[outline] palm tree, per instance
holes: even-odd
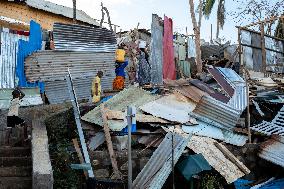
[[[201,51],[200,33],[200,32],[202,16],[202,8],[203,8],[202,4],[202,0],[199,0],[198,11],[199,14],[198,18],[198,22],[195,13],[195,5],[193,0],[189,0],[190,10],[191,19],[192,21],[195,38],[196,50],[196,59],[197,73],[200,74],[202,73],[202,68]]]
[[[219,34],[220,28],[220,26],[222,30],[225,22],[225,16],[226,12],[225,7],[225,0],[218,0],[217,18],[217,25],[216,34],[216,38],[219,38]],[[203,13],[207,19],[210,17],[213,7],[216,1],[217,0],[206,0],[203,5]]]

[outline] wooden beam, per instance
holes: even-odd
[[[262,72],[265,73],[266,73],[266,54],[265,41],[265,37],[264,24],[261,24],[261,43],[262,59]]]
[[[83,164],[85,163],[83,156],[81,152],[81,151],[77,138],[73,138],[75,139],[72,139],[73,144],[78,156],[80,163]],[[88,173],[85,169],[84,171],[84,174],[87,179],[88,177]]]
[[[243,173],[247,174],[251,173],[250,172],[236,157],[226,148],[222,145],[217,142],[214,142],[214,145],[223,153],[226,158],[227,158],[237,166]]]
[[[262,21],[260,21],[253,23],[250,24],[243,27],[249,27],[257,25],[269,23],[275,21],[275,20],[284,18],[283,14],[282,16],[275,16],[271,18],[268,18]]]
[[[111,178],[116,179],[122,179],[122,175],[118,168],[116,157],[113,149],[113,145],[111,140],[110,129],[109,131],[107,116],[106,116],[104,104],[101,104],[101,111],[103,122],[103,126],[106,140],[109,153],[113,169],[114,173],[113,177]]]

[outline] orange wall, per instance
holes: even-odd
[[[53,30],[53,23],[57,22],[64,23],[73,23],[73,19],[58,15],[48,12],[34,8],[28,7],[27,5],[13,2],[11,2],[0,0],[0,16],[4,16],[6,17],[15,19],[24,22],[29,23],[31,19],[32,20],[33,20],[40,24],[43,29],[52,30]],[[0,22],[0,26],[5,26],[4,24]],[[78,21],[77,23],[79,24],[83,24],[82,22]]]

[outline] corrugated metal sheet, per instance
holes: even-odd
[[[22,89],[25,94],[25,96],[20,103],[20,106],[31,106],[43,104],[43,102],[40,94],[40,90],[36,88],[24,88]],[[9,108],[12,97],[12,91],[15,89],[0,89],[0,109],[7,109]]]
[[[0,35],[0,51],[1,49],[0,56],[0,88],[14,88],[15,86],[15,80],[16,74],[15,74],[17,62],[18,45],[19,39],[21,39],[27,41],[28,37],[20,35],[9,33],[9,29],[3,28]]]
[[[237,123],[240,116],[241,112],[232,108],[232,107],[213,98],[209,96],[204,96],[198,104],[197,106],[191,114],[194,117],[198,119],[214,126],[218,127],[222,129],[231,130],[234,128]]]
[[[213,139],[206,137],[192,136],[188,146],[191,149],[196,153],[199,154],[201,153],[211,166],[223,176],[227,182],[227,183],[231,183],[244,176],[245,175],[233,162],[226,158],[226,157],[215,145],[216,141]],[[233,158],[240,163],[239,164],[249,172],[245,165],[243,165],[237,158]],[[226,147],[221,144],[222,148],[226,149]],[[231,154],[229,154],[233,157],[235,156]]]
[[[70,96],[66,80],[58,80],[56,81],[49,81],[45,82],[45,87],[46,95],[48,99],[51,104],[55,104],[62,103],[66,101],[70,101]],[[89,100],[91,97],[91,86],[93,78],[75,78],[77,79],[73,79],[73,83],[76,94],[78,100],[84,100],[82,99]]]
[[[168,133],[165,137],[161,144],[159,146],[155,151],[148,162],[141,171],[133,182],[133,188],[138,189],[144,189],[148,188],[153,189],[158,189],[162,188],[165,182],[171,171],[172,157],[172,134]],[[174,140],[174,163],[176,163],[187,145],[190,139],[190,137],[184,138],[178,134],[174,134],[173,138]]]
[[[191,77],[190,64],[190,62],[185,60],[180,60],[182,61],[178,61],[177,64],[177,71],[178,71],[180,76],[182,77],[189,78]]]
[[[42,0],[25,0],[26,4],[31,7],[49,12],[67,17],[72,19],[73,17],[73,10],[72,8],[56,4],[48,1]],[[83,22],[97,26],[99,26],[99,24],[92,18],[83,11],[79,10],[76,10],[76,19]]]
[[[227,104],[234,108],[235,109],[240,110],[242,111],[246,109],[247,105],[246,83],[245,82],[234,70],[227,68],[223,68],[217,67],[218,71],[222,74],[228,83],[234,88],[235,92]]]
[[[56,23],[55,22],[53,32],[55,49],[58,50],[82,51],[103,52],[115,52],[116,48],[116,40],[115,36],[111,31],[104,28],[96,28],[87,26]]]
[[[67,74],[68,67],[70,70],[73,78],[92,77],[96,75],[98,71],[103,71],[104,73],[102,80],[109,82],[109,86],[112,85],[112,82],[115,77],[115,53],[102,53],[84,52],[50,51],[39,51],[34,53],[26,59],[25,64],[25,71],[28,81],[44,81],[63,80]]]
[[[201,136],[209,137],[215,139],[224,141],[226,143],[238,146],[243,146],[246,142],[248,139],[248,137],[244,135],[240,135],[232,132],[230,131],[224,130],[208,124],[201,121],[198,121],[198,125],[196,126],[188,126],[184,125],[182,126],[182,130],[187,133],[196,135]]]
[[[130,88],[126,89],[125,89],[104,103],[106,108],[111,109],[109,110],[125,111],[127,108],[127,106],[133,106],[138,107],[149,102],[156,100],[159,96],[154,95],[140,88],[131,86]],[[101,113],[101,106],[99,106],[94,109],[86,114],[82,117],[82,120],[102,126],[103,126],[103,123]],[[121,131],[125,126],[126,128],[126,124],[124,121],[114,120],[108,120],[108,124],[111,130],[116,131]]]
[[[233,96],[235,91],[234,92],[234,88],[230,85],[231,84],[227,82],[219,71],[215,68],[208,68],[208,71],[213,77],[217,82],[231,98]]]
[[[158,15],[154,14],[152,15],[151,36],[151,42],[150,46],[151,51],[150,55],[151,73],[151,82],[152,84],[161,85],[163,84],[163,27],[161,23],[161,19],[162,20]]]
[[[150,102],[140,107],[139,108],[145,112],[149,113],[157,117],[159,117],[170,121],[182,123],[186,123],[189,122],[190,118],[189,113],[193,111],[196,106],[196,103],[188,99],[182,95],[178,93],[173,94],[168,96],[165,96],[155,101]]]
[[[229,100],[229,98],[221,93],[215,90],[207,84],[197,79],[194,79],[190,80],[190,83],[195,86],[201,90],[205,91],[207,93],[212,97],[222,102],[227,103]]]
[[[261,123],[257,125],[252,126],[251,129],[258,132],[262,133],[266,135],[277,135],[284,136],[284,106],[283,106],[272,121],[270,122],[264,121]]]
[[[274,136],[273,137],[273,138],[265,142],[261,145],[261,151],[259,154],[260,157],[278,165],[284,167],[284,160],[283,156],[284,152],[284,137]]]

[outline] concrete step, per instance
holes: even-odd
[[[32,189],[32,177],[1,177],[0,180],[0,189]]]
[[[0,157],[0,167],[10,167],[14,166],[19,167],[32,166],[32,158],[30,157]]]
[[[0,147],[0,157],[22,157],[31,156],[31,149],[28,147]]]
[[[31,166],[29,167],[0,167],[0,179],[1,181],[1,177],[28,177],[32,175],[32,168]]]

